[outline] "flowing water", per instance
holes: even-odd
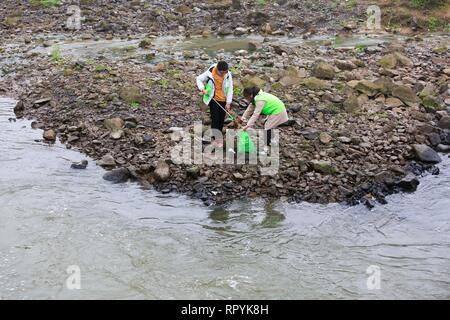
[[[196,201],[177,195],[163,195],[139,188],[135,183],[114,185],[102,180],[103,171],[91,161],[87,170],[72,170],[68,160],[78,161],[84,158],[82,154],[67,149],[60,144],[50,145],[40,142],[42,131],[30,129],[30,121],[11,122],[13,100],[0,98],[0,299],[184,299],[300,299],[313,298],[327,299],[450,298],[450,159],[446,156],[441,166],[442,175],[424,177],[416,193],[390,196],[388,205],[376,207],[372,212],[361,206],[291,204],[240,201],[225,207],[207,208]],[[78,266],[81,278],[81,290],[70,290],[67,285],[69,266]]]

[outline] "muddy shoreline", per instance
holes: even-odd
[[[22,35],[18,29],[19,37],[14,41],[2,32],[2,50],[0,95],[14,96],[19,102],[15,110],[17,116],[36,120],[32,126],[45,130],[45,140],[59,139],[69,148],[73,148],[91,157],[110,172],[104,177],[116,183],[136,178],[141,183],[164,193],[176,192],[200,199],[207,205],[222,203],[241,197],[259,197],[297,202],[304,201],[321,203],[340,202],[355,204],[362,202],[371,208],[376,202],[385,203],[385,196],[397,192],[415,190],[422,174],[439,174],[435,165],[443,155],[435,153],[450,151],[450,117],[448,112],[450,92],[450,58],[448,37],[444,34],[412,36],[367,44],[355,40],[350,46],[343,45],[353,37],[333,37],[315,42],[288,42],[282,33],[256,41],[242,34],[226,48],[205,48],[205,42],[217,41],[214,35],[195,36],[194,32],[181,36],[181,47],[157,45],[157,37],[137,33],[127,39],[139,39],[132,45],[119,40],[117,45],[96,52],[92,47],[67,49],[76,37],[91,41],[96,38],[59,32],[60,38]],[[226,59],[231,65],[237,88],[253,84],[276,94],[286,102],[291,120],[288,126],[280,128],[280,167],[277,175],[261,176],[258,167],[253,165],[226,166],[174,165],[169,152],[179,143],[171,138],[175,127],[191,131],[194,123],[199,120],[208,125],[208,116],[196,92],[195,77],[217,59]],[[234,111],[243,112],[238,89],[235,96]],[[169,30],[159,29],[159,34],[170,34]],[[378,35],[367,35],[367,39],[377,39]],[[189,47],[182,44],[192,42]]]

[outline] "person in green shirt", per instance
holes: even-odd
[[[260,116],[266,116],[264,127],[266,134],[266,145],[271,146],[272,131],[271,130],[288,121],[289,119],[285,105],[279,98],[269,93],[267,93],[257,87],[248,87],[244,89],[243,94],[245,101],[250,104],[239,121],[244,123],[244,131],[253,127]]]

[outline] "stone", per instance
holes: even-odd
[[[186,170],[186,172],[188,176],[194,179],[198,178],[200,174],[200,167],[198,166],[193,166]]]
[[[439,144],[436,148],[438,152],[447,153],[449,153],[450,151],[450,145]]]
[[[105,119],[104,121],[104,125],[108,130],[112,131],[116,131],[122,129],[124,126],[124,120],[123,120],[120,118],[112,118],[108,119]]]
[[[393,69],[396,67],[397,63],[397,59],[395,55],[393,54],[388,54],[384,56],[379,60],[379,65],[382,67],[386,69]]]
[[[409,192],[413,192],[417,190],[417,186],[419,185],[419,181],[416,176],[412,173],[408,173],[405,177],[401,179],[397,185],[402,191]]]
[[[325,132],[321,132],[319,136],[319,139],[321,143],[325,144],[329,144],[331,142],[332,138],[329,134]]]
[[[324,88],[327,86],[326,82],[322,80],[315,77],[309,77],[311,78],[307,78],[301,83],[304,85],[308,88],[312,90],[319,90]]]
[[[167,181],[170,177],[171,173],[170,172],[170,168],[168,164],[163,160],[159,161],[156,167],[154,172],[154,176],[156,180],[162,182]]]
[[[404,106],[404,104],[400,99],[396,98],[394,98],[390,97],[385,100],[385,106],[390,109],[394,108],[398,108],[399,107]]]
[[[110,133],[110,137],[115,140],[117,140],[121,139],[124,133],[124,131],[119,129],[120,130],[115,130]]]
[[[417,161],[418,160],[427,163],[433,163],[433,164],[441,162],[441,159],[437,153],[432,149],[426,145],[422,144],[416,144],[414,145],[413,146],[413,150],[415,153]]]
[[[335,174],[339,171],[334,167],[333,167],[331,163],[327,161],[317,160],[312,160],[310,163],[311,166],[314,171],[328,175]]]
[[[143,49],[151,47],[153,43],[153,40],[149,38],[144,38],[146,39],[141,40],[139,44],[139,48],[143,48]]]
[[[305,139],[310,140],[315,140],[319,138],[319,134],[317,130],[310,128],[304,129],[306,130],[301,131],[301,133]]]
[[[116,166],[116,162],[112,155],[108,154],[104,155],[100,161],[98,161],[98,165],[102,166],[103,167],[114,167]]]
[[[56,139],[56,133],[53,129],[49,129],[49,130],[44,131],[43,136],[44,139],[48,141],[55,141]]]
[[[438,124],[439,127],[443,129],[450,129],[450,116],[445,116],[441,118]]]
[[[350,61],[342,60],[335,60],[335,65],[341,70],[346,70],[350,71],[357,68],[357,65],[354,63]]]
[[[334,78],[335,74],[335,70],[333,66],[323,61],[318,61],[313,65],[311,74],[312,76],[320,79],[324,79],[331,80]]]
[[[348,137],[342,136],[337,138],[339,139],[338,140],[343,143],[348,144],[352,141],[352,139]]]
[[[282,77],[279,81],[280,84],[285,87],[295,85],[300,83],[302,79],[306,77],[306,72],[303,70],[298,70],[294,68],[288,68],[284,73]]]
[[[418,98],[412,89],[406,86],[399,85],[395,85],[392,91],[392,95],[397,98],[401,100],[403,102],[408,106],[413,106],[418,103]]]
[[[437,97],[433,96],[427,96],[422,99],[422,104],[427,111],[430,112],[441,110],[445,109],[443,105],[440,102]]]
[[[377,93],[381,91],[381,87],[373,82],[371,81],[366,80],[362,80],[353,88],[356,90],[361,93],[363,93],[370,97],[372,97],[376,95]]]
[[[397,61],[400,65],[407,67],[412,67],[414,64],[412,60],[404,55],[398,52],[395,52],[394,54]]]
[[[343,105],[346,112],[351,113],[353,113],[359,111],[361,108],[361,100],[356,96],[352,95],[345,100]]]
[[[118,168],[104,174],[103,177],[104,180],[109,181],[113,183],[122,183],[126,182],[131,178],[131,174],[127,168]]]
[[[142,90],[138,87],[133,85],[128,85],[130,86],[126,86],[122,87],[119,93],[120,98],[127,103],[131,104],[132,103],[137,103],[135,102],[142,103],[143,101],[143,97],[141,91]]]
[[[241,81],[244,87],[251,87],[255,86],[261,88],[263,88],[266,82],[266,81],[256,76],[245,76]]]
[[[80,162],[75,162],[71,164],[71,168],[74,169],[82,170],[87,168],[88,162],[87,160],[83,160]]]

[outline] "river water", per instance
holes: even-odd
[[[335,204],[325,205],[276,203],[269,206],[262,201],[240,201],[225,207],[208,208],[193,200],[177,195],[161,195],[153,191],[143,190],[135,183],[114,185],[102,180],[103,170],[90,161],[87,170],[72,170],[68,160],[79,161],[84,156],[59,144],[50,145],[40,142],[42,131],[30,129],[30,121],[11,122],[13,100],[0,98],[0,299],[251,299],[357,299],[450,298],[450,160],[447,156],[440,166],[442,175],[423,177],[417,193],[389,196],[389,204],[370,211],[361,206],[351,207]],[[80,269],[81,289],[68,289],[69,266],[76,266]]]

